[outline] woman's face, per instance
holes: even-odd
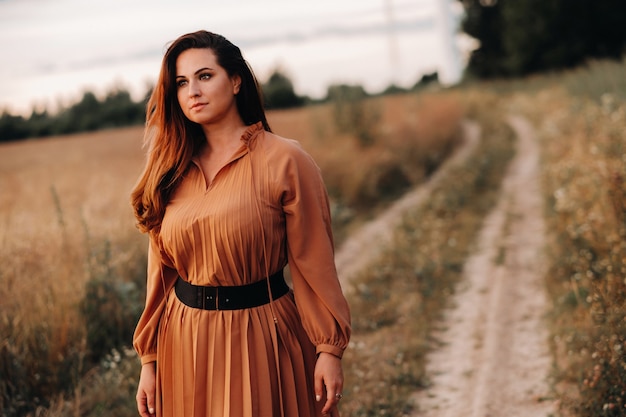
[[[212,49],[206,48],[195,48],[183,51],[178,57],[176,63],[176,80],[177,96],[180,107],[187,118],[193,122],[205,125],[217,123],[231,117],[239,117],[235,99],[235,95],[239,92],[241,82],[239,76],[229,76],[225,69],[218,64],[217,59]]]

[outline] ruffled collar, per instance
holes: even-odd
[[[260,121],[254,124],[249,125],[242,135],[241,140],[245,145],[249,148],[253,141],[256,137],[259,132],[264,130],[262,121]]]

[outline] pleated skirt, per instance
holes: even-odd
[[[306,417],[321,416],[322,402],[315,402],[314,382],[315,350],[301,324],[291,292],[272,303],[249,309],[226,311],[210,311],[192,308],[181,303],[172,292],[168,298],[167,307],[160,325],[157,356],[157,417]],[[276,324],[273,319],[272,307],[278,320]]]

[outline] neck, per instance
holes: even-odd
[[[217,124],[204,125],[202,126],[209,148],[217,151],[233,147],[236,142],[238,142],[247,127],[239,117],[228,120],[224,120]]]

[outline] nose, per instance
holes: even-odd
[[[188,85],[188,93],[190,97],[196,97],[200,95],[200,90],[199,85],[197,81],[191,80]]]

